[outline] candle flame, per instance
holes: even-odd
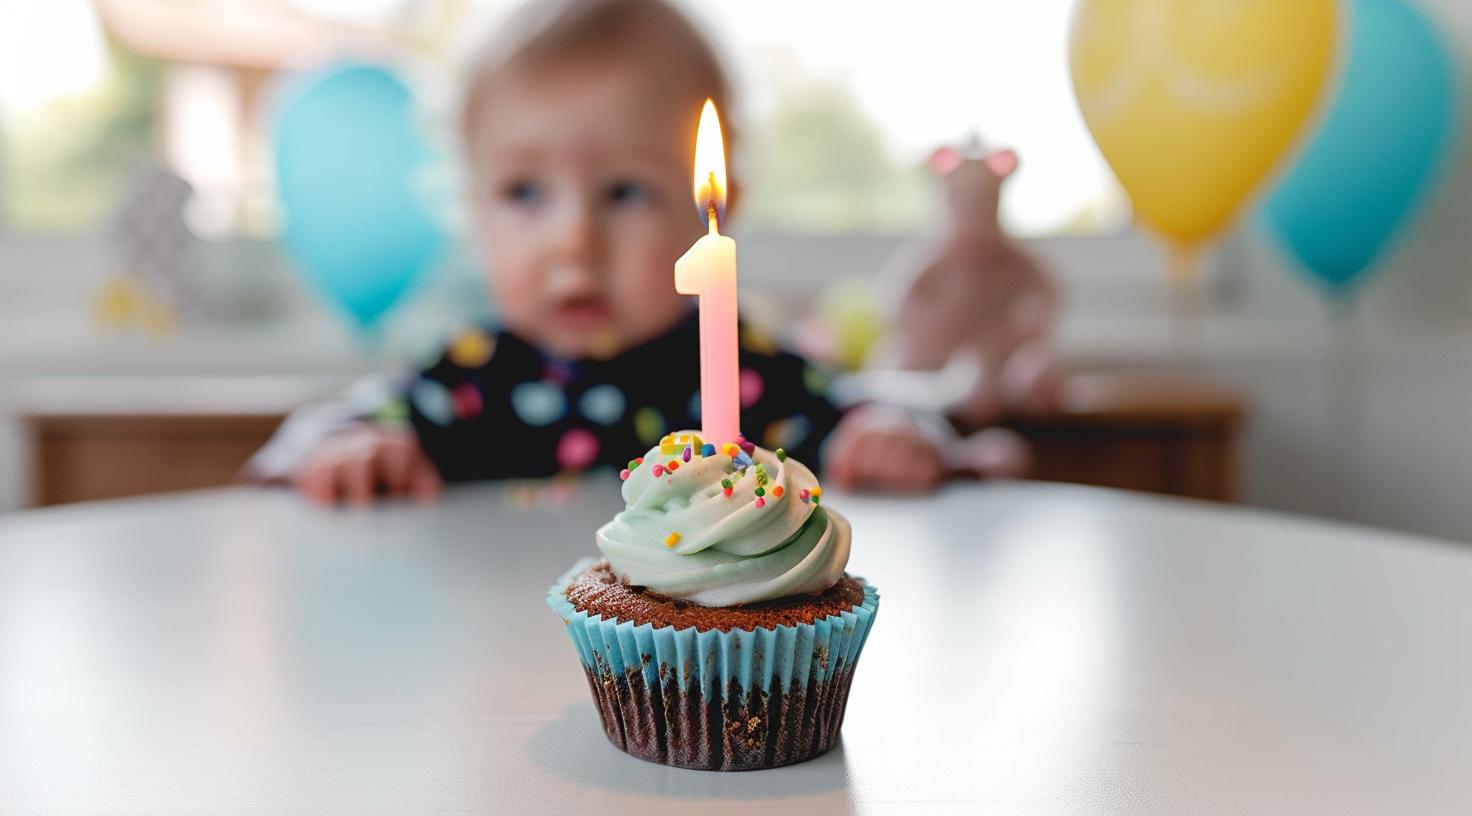
[[[712,99],[707,99],[702,110],[697,130],[693,175],[693,190],[695,203],[701,215],[706,221],[712,234],[716,232],[720,218],[724,216],[727,183],[724,144],[719,117]]]

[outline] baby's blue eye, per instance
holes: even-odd
[[[506,199],[514,203],[532,205],[539,203],[543,196],[542,186],[537,182],[529,180],[517,180],[509,184],[504,188],[503,195]]]
[[[641,203],[647,200],[649,196],[648,188],[642,184],[630,181],[620,181],[612,184],[608,190],[608,200],[615,205],[627,205]]]

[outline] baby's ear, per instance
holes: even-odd
[[[927,163],[933,172],[941,176],[947,175],[957,169],[963,162],[964,158],[961,152],[949,146],[943,146],[936,149],[929,158]]]
[[[1020,160],[1017,153],[1011,149],[1003,149],[994,152],[985,157],[984,161],[990,171],[1000,179],[1004,179],[1011,175],[1017,168]]]

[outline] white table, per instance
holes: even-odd
[[[618,507],[611,482],[579,485],[568,502],[517,506],[525,491],[480,486],[453,491],[437,509],[394,505],[366,511],[316,511],[287,493],[240,489],[34,511],[0,517],[0,812],[238,813],[558,812],[597,808],[599,813],[810,812],[1472,812],[1472,547],[1242,510],[1050,484],[958,486],[921,501],[825,496],[855,523],[853,570],[874,580],[884,601],[856,677],[840,747],[809,764],[742,775],[676,770],[635,760],[606,743],[570,642],[542,598],[548,584],[577,557],[592,553],[591,531]]]

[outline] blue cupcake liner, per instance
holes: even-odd
[[[801,761],[828,750],[836,739],[854,669],[876,615],[879,596],[874,588],[865,584],[863,600],[853,609],[809,623],[727,631],[637,624],[576,610],[564,594],[570,582],[598,560],[582,559],[548,589],[547,603],[564,620],[590,684],[608,736],[623,749],[642,758],[673,765],[717,769],[752,769]]]

